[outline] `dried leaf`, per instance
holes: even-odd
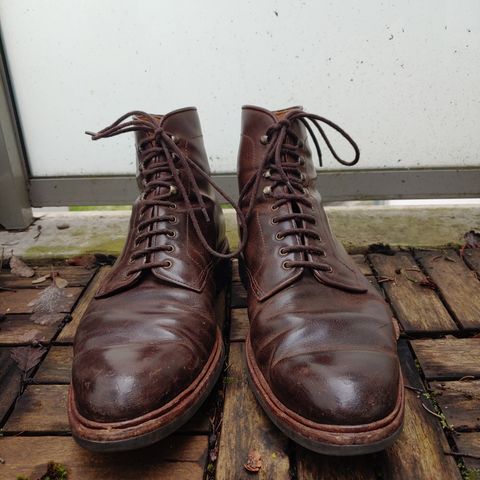
[[[251,450],[248,455],[247,463],[243,465],[245,469],[250,472],[255,472],[253,473],[259,472],[262,466],[262,463],[261,456],[258,451],[254,450]]]
[[[464,234],[464,238],[466,243],[467,248],[480,248],[480,233],[475,231],[476,230],[472,230]]]
[[[54,282],[57,287],[61,289],[67,287],[68,285],[68,281],[58,275],[57,275],[55,276],[54,277]]]
[[[97,260],[95,255],[91,254],[87,254],[85,255],[81,255],[70,258],[65,261],[69,265],[76,266],[80,266],[84,267],[88,269],[93,268],[96,266]]]
[[[34,312],[55,313],[61,312],[64,308],[66,299],[71,297],[71,294],[68,294],[66,290],[58,288],[54,283],[41,292],[41,294],[35,299],[29,302],[28,306],[32,306]]]
[[[46,350],[46,348],[41,347],[39,348],[29,347],[17,347],[10,350],[10,356],[15,362],[20,370],[25,374],[26,374],[38,364]]]
[[[36,278],[32,280],[32,284],[37,284],[45,282],[46,280],[50,278],[50,274],[46,275]]]
[[[27,265],[19,258],[14,255],[12,255],[10,259],[10,265],[11,273],[19,277],[29,278],[35,275],[35,271]]]

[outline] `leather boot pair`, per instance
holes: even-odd
[[[121,255],[97,291],[82,320],[75,337],[72,382],[69,392],[68,412],[73,435],[82,446],[96,451],[118,451],[146,446],[174,432],[192,416],[212,390],[223,368],[224,348],[220,327],[219,294],[229,282],[229,258],[242,251],[241,265],[248,294],[250,330],[246,343],[247,362],[252,388],[269,417],[288,436],[308,448],[327,454],[347,455],[371,452],[387,447],[399,433],[403,418],[403,387],[396,350],[396,334],[385,302],[358,270],[330,230],[315,183],[316,172],[306,137],[311,137],[321,161],[321,151],[313,129],[317,129],[334,157],[342,164],[355,164],[360,154],[355,143],[342,129],[324,118],[304,112],[300,107],[274,112],[257,107],[244,107],[238,167],[240,194],[239,208],[212,182],[196,109],[184,108],[162,116],[132,111],[92,137],[98,139],[135,131],[137,148],[138,180],[141,193],[133,207],[127,240]],[[221,208],[215,195],[215,189],[236,207],[242,238],[237,252],[229,252]],[[338,156],[321,126],[322,122],[340,132],[355,149],[355,160],[347,163]]]

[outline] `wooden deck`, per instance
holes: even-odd
[[[14,479],[22,475],[32,480],[42,477],[50,460],[64,465],[71,479],[214,479],[223,480],[252,479],[295,479],[418,480],[480,478],[475,470],[480,468],[480,356],[480,249],[466,250],[462,259],[457,251],[423,251],[411,249],[388,255],[376,253],[353,256],[366,276],[385,296],[400,327],[399,351],[406,380],[406,418],[404,431],[394,446],[381,453],[364,457],[335,458],[318,455],[299,447],[282,435],[263,414],[247,384],[244,357],[244,338],[249,325],[245,304],[246,295],[234,264],[225,329],[229,352],[223,376],[214,393],[194,418],[174,435],[145,450],[119,454],[92,454],[78,447],[71,438],[66,413],[66,394],[70,376],[73,337],[83,314],[108,266],[91,269],[80,267],[54,267],[69,283],[53,324],[43,325],[32,322],[33,303],[49,282],[32,285],[31,279],[20,279],[4,272],[0,274],[0,422],[3,434],[0,440],[0,479]],[[42,354],[42,361],[28,372],[22,372],[12,357],[12,352],[28,363]],[[261,457],[261,468],[255,475],[244,468],[250,453]],[[49,267],[41,267],[36,276],[49,271]],[[469,454],[465,458],[451,452]]]

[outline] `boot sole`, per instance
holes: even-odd
[[[258,401],[273,423],[286,435],[297,443],[311,450],[325,455],[344,456],[362,455],[380,451],[392,445],[402,431],[404,415],[404,389],[402,376],[400,372],[399,393],[394,410],[387,417],[369,424],[351,426],[320,424],[302,417],[283,405],[270,388],[257,365],[254,357],[249,334],[246,340],[246,356],[249,382]]]
[[[110,423],[96,422],[89,420],[81,415],[78,411],[72,386],[70,385],[68,395],[68,415],[73,437],[79,445],[89,450],[99,452],[116,452],[136,449],[148,446],[170,435],[188,421],[197,411],[204,402],[213,389],[222,371],[224,360],[224,348],[221,331],[217,327],[217,337],[212,353],[198,378],[189,387],[163,407],[138,417],[123,421]]]

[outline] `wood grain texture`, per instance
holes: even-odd
[[[6,415],[14,403],[19,392],[21,385],[22,375],[15,363],[10,357],[10,349],[6,348],[0,348],[0,425],[2,424]]]
[[[394,255],[370,254],[369,258],[376,271],[379,278],[393,280],[382,282],[382,286],[397,318],[406,333],[439,332],[451,332],[459,329],[438,296],[432,289],[421,286],[419,282],[423,281],[427,278],[420,270],[412,256],[406,252],[399,252]]]
[[[463,257],[466,264],[473,270],[478,274],[480,275],[480,248],[475,248],[477,249],[465,249],[463,253]]]
[[[427,379],[459,379],[465,376],[471,375],[476,377],[480,377],[480,338],[467,338],[463,339],[451,338],[443,339],[432,339],[412,340],[411,342],[422,369]]]
[[[70,431],[67,415],[67,397],[68,385],[29,385],[25,390],[18,400],[14,410],[10,416],[4,428],[5,432],[45,432],[66,433]]]
[[[230,304],[231,308],[247,308],[247,293],[242,283],[238,282],[233,282],[231,288],[231,293]]]
[[[7,315],[2,319],[0,319],[0,345],[25,345],[37,342],[42,343],[50,343],[57,332],[62,320],[60,320],[50,325],[41,325],[34,323],[31,319],[29,314],[19,314],[15,315]]]
[[[224,410],[216,473],[216,480],[238,480],[256,478],[260,480],[269,479],[281,480],[290,478],[287,451],[288,440],[268,419],[257,402],[247,382],[247,377],[243,343],[235,342],[230,345],[229,366],[225,379],[226,386]],[[251,450],[257,451],[261,455],[263,466],[257,474],[253,475],[245,470],[244,465],[247,461],[248,455]]]
[[[354,261],[359,268],[362,274],[366,276],[374,275],[373,274],[373,272],[368,262],[368,260],[366,256],[362,254],[354,254],[356,255],[351,255],[352,260]]]
[[[461,476],[455,461],[453,458],[444,454],[449,448],[448,443],[438,420],[422,407],[422,402],[428,402],[428,400],[420,398],[415,392],[406,389],[406,407],[404,429],[393,446],[378,455],[380,468],[383,478],[391,480],[420,479],[431,480],[460,480]],[[417,371],[406,341],[400,341],[399,352],[406,384],[420,389],[424,388]]]
[[[53,266],[46,266],[34,267],[35,272],[35,276],[30,278],[22,278],[7,272],[0,273],[0,286],[14,289],[27,288],[45,288],[52,284],[50,279],[49,279],[42,283],[32,284],[32,280],[34,280],[49,274],[53,271],[68,282],[69,287],[86,286],[96,272],[96,268],[88,269],[78,266],[61,266],[55,265]]]
[[[93,279],[80,299],[73,312],[71,321],[62,329],[56,341],[58,343],[72,343],[79,324],[88,306],[94,297],[97,290],[100,284],[109,272],[111,268],[110,266],[105,266],[100,268],[98,272]]]
[[[231,277],[232,282],[241,282],[241,278],[239,272],[239,266],[238,259],[234,258],[236,259],[232,259],[231,263],[232,273],[232,279]]]
[[[73,350],[71,346],[53,346],[50,350],[39,368],[33,379],[34,383],[45,383],[66,384],[70,383],[71,375],[71,368],[72,364]]]
[[[480,430],[480,381],[475,380],[472,381],[431,382],[430,387],[435,392],[435,398],[445,415],[448,422],[456,431],[469,430]]]
[[[417,260],[419,261],[425,270],[438,287],[450,310],[454,316],[456,321],[465,329],[480,329],[480,282],[473,271],[468,268],[460,257],[452,248],[441,253],[430,251],[423,251],[419,250],[415,252]]]
[[[208,443],[207,436],[196,436],[174,435],[150,447],[136,451],[107,454],[92,453],[78,446],[71,437],[53,436],[29,437],[8,437],[0,438],[0,451],[5,463],[0,465],[0,478],[14,479],[21,475],[34,479],[39,478],[45,473],[48,461],[53,461],[63,464],[67,469],[71,480],[93,480],[99,479],[146,480],[171,479],[180,480],[202,480],[206,460]]]
[[[455,437],[455,442],[457,446],[459,452],[476,456],[480,458],[480,432],[464,432],[466,433],[461,433]],[[467,457],[463,457],[465,465],[468,469],[476,469],[480,470],[480,459],[476,459]],[[474,480],[479,477],[470,477]]]
[[[249,329],[249,325],[248,312],[246,308],[233,309],[231,312],[230,338],[230,342],[244,341]]]
[[[30,289],[21,289],[14,291],[0,291],[0,314],[24,314],[33,312],[33,307],[32,302],[37,301],[44,289],[28,288]],[[57,305],[57,311],[64,313],[69,313],[79,297],[83,291],[83,287],[68,287],[64,289],[65,295]]]
[[[336,457],[321,455],[297,446],[297,476],[299,480],[378,480],[377,474],[379,467],[375,455],[369,455],[353,457]]]

